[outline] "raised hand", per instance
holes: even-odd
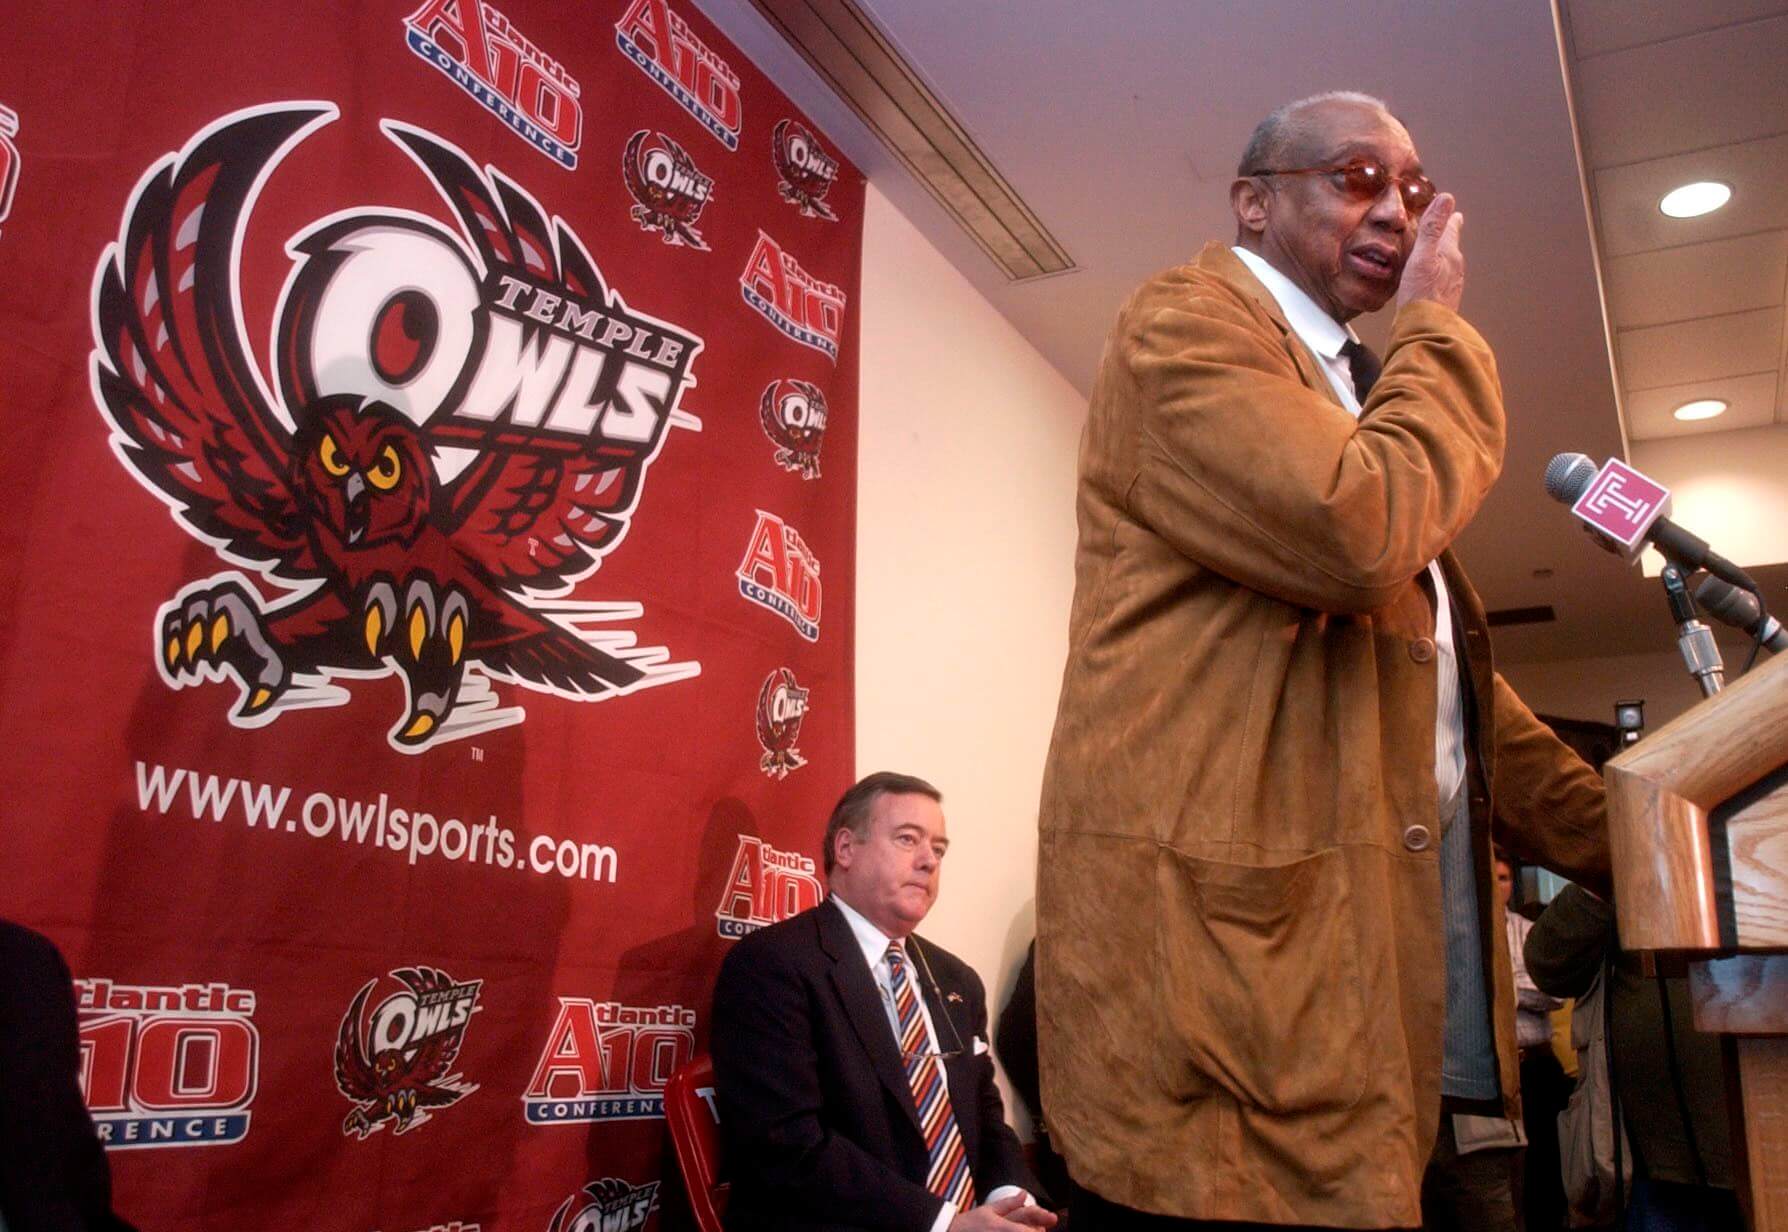
[[[1456,200],[1450,193],[1437,195],[1419,219],[1416,240],[1404,267],[1398,292],[1398,307],[1417,300],[1432,300],[1456,311],[1462,299],[1465,265],[1460,239],[1465,215],[1457,211]]]

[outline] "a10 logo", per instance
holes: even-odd
[[[167,1147],[235,1142],[246,1136],[258,1078],[259,1035],[253,1021],[255,993],[220,984],[167,987],[117,985],[105,980],[76,980],[80,1025],[80,1082],[101,1141],[111,1148]]]

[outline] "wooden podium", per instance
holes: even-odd
[[[1748,1183],[1749,1211],[1757,1232],[1788,1232],[1788,660],[1788,653],[1765,663],[1609,762],[1606,768],[1614,881],[1620,942],[1627,951],[1684,954],[1688,959],[1696,1028],[1732,1037],[1742,1110],[1735,1110],[1733,1148],[1742,1199]]]

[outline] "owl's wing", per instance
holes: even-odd
[[[630,495],[626,469],[599,457],[566,453],[488,454],[461,476],[454,486],[453,503],[461,519],[452,536],[456,546],[484,567],[503,588],[556,589],[591,570],[594,558],[617,538],[626,522],[612,515],[622,510]]]
[[[341,1022],[334,1057],[335,1076],[339,1089],[351,1099],[367,1100],[380,1098],[382,1094],[375,1074],[362,1053],[358,1038],[358,1026],[368,996],[376,983],[374,979],[366,983],[355,997],[348,1012]]]
[[[406,1077],[413,1083],[430,1084],[447,1077],[457,1057],[464,1035],[462,1031],[437,1033],[419,1046],[406,1068]],[[443,972],[434,968],[421,967],[401,969],[393,973],[419,997],[431,992],[451,988],[454,982]],[[443,1102],[451,1103],[458,1095],[454,1095]],[[419,1094],[419,1102],[428,1103]]]
[[[622,519],[638,490],[647,448],[607,442],[591,451],[486,452],[453,481],[448,496],[453,541],[506,588],[560,589],[592,569],[600,552],[617,538],[626,523]],[[549,221],[528,195],[496,172],[488,177],[457,151],[412,128],[387,121],[385,131],[421,165],[454,212],[486,271],[518,267],[533,281],[556,287],[586,302],[605,302],[609,296],[597,268],[574,235],[560,221]]]
[[[96,279],[92,373],[96,397],[113,430],[113,447],[132,470],[148,482],[188,528],[242,560],[302,576],[315,570],[288,476],[292,436],[271,411],[271,401],[242,333],[235,273],[247,206],[274,165],[313,127],[333,117],[333,108],[314,105],[249,111],[213,127],[179,155],[169,154],[144,178],[128,209],[118,240],[109,248]]]

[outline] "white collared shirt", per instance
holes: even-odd
[[[851,930],[878,989],[897,1049],[901,1036],[898,1013],[894,998],[891,969],[887,959],[887,950],[893,941],[835,892],[828,898],[840,910]],[[941,1053],[927,1003],[919,982],[923,968],[917,969],[909,946],[908,977],[913,980],[915,994],[927,1041],[926,1047],[933,1053]],[[992,1202],[1019,1193],[1024,1193],[1026,1206],[1035,1204],[1031,1194],[1015,1186],[1003,1185],[979,1197],[982,1203]],[[956,1205],[946,1199],[928,1232],[944,1232],[957,1213]],[[940,1058],[939,1066],[948,1090],[949,1071]],[[956,1102],[958,1092],[951,1090],[952,1105]]]
[[[1347,341],[1359,341],[1351,328],[1335,321],[1301,288],[1257,254],[1238,246],[1231,249],[1276,299],[1291,329],[1319,360],[1333,390],[1349,413],[1357,419],[1362,410],[1354,390],[1350,361],[1341,351]],[[1465,743],[1460,678],[1449,592],[1437,560],[1427,566],[1435,591],[1436,623],[1434,632],[1437,697],[1435,748],[1435,773],[1439,801],[1448,801],[1461,789],[1465,774]]]

